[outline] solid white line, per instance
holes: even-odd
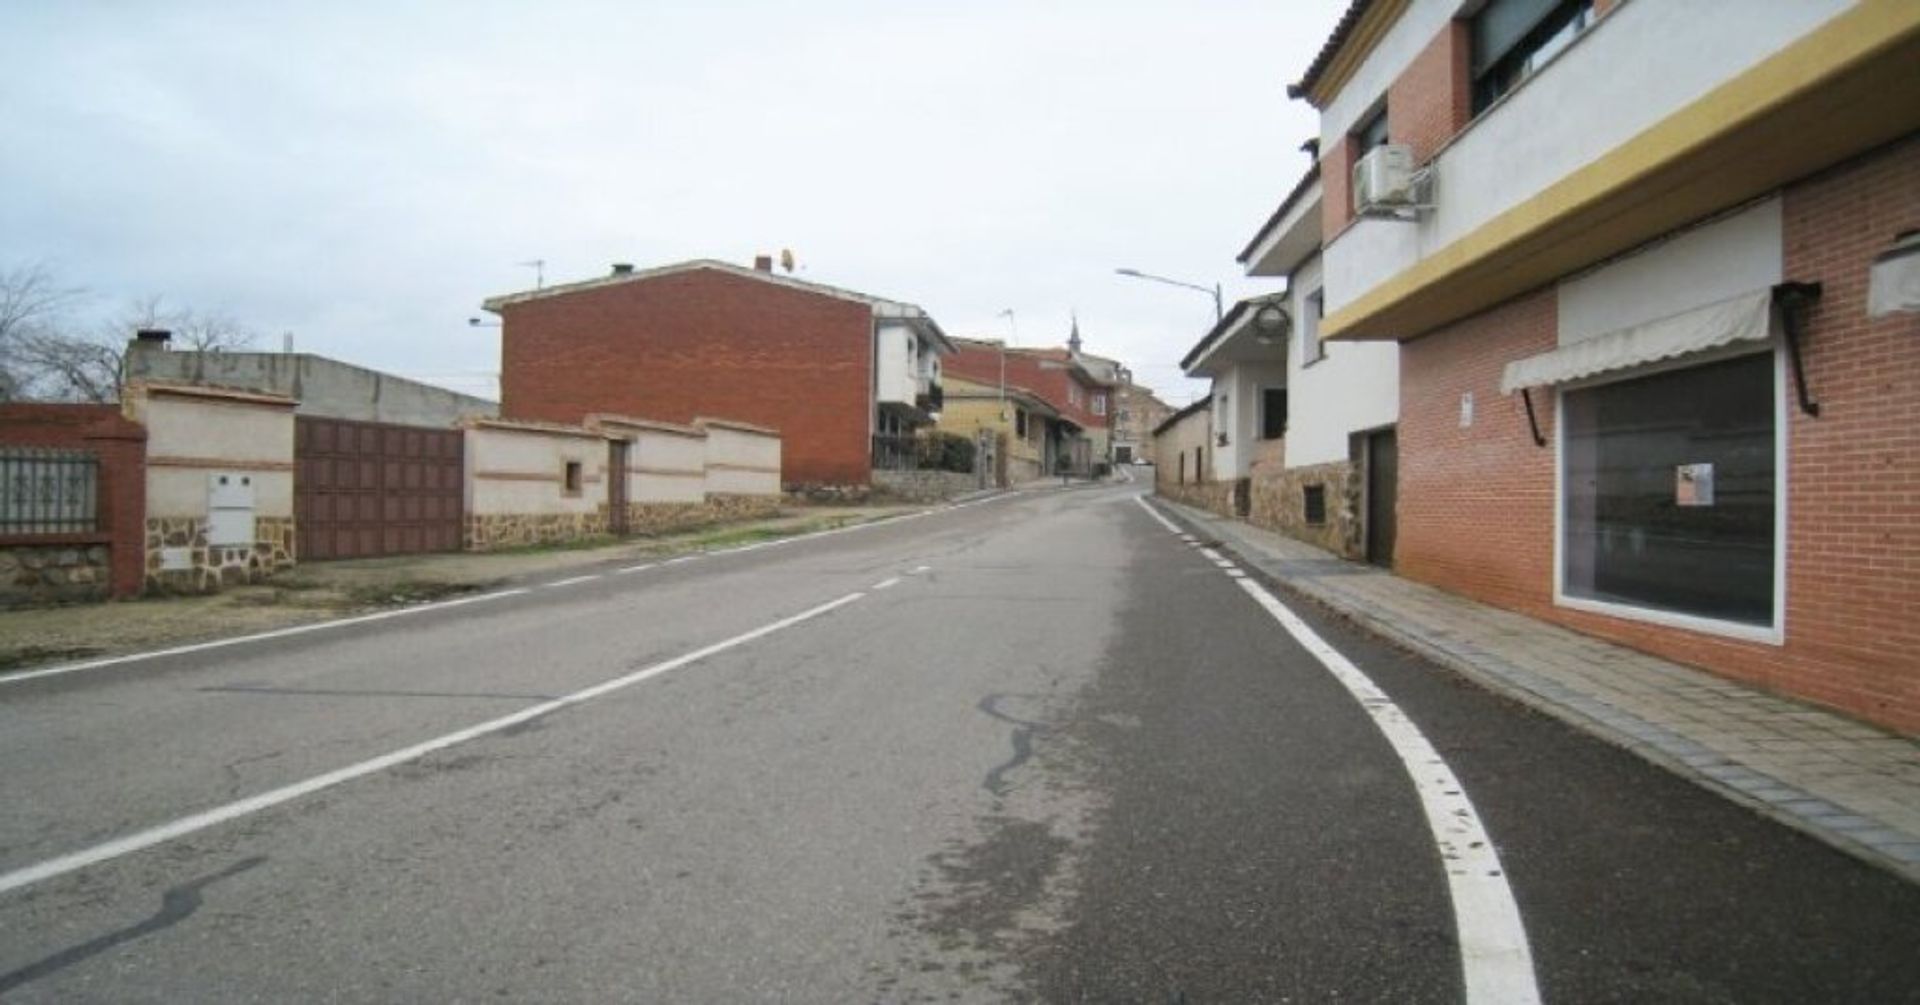
[[[540,584],[541,588],[556,588],[591,581],[601,577],[597,574],[583,575]]]
[[[362,762],[62,856],[0,875],[1,894],[138,851],[414,760],[424,756],[605,695],[820,616],[862,598],[866,594],[858,591],[680,656],[531,707]]]
[[[1468,1003],[1537,1003],[1540,999],[1526,932],[1491,837],[1481,823],[1461,783],[1421,731],[1388,696],[1358,668],[1255,580],[1240,578],[1236,583],[1277,621],[1339,681],[1368,714],[1399,757],[1416,788],[1432,835],[1444,862],[1456,925]]]
[[[637,565],[625,567],[615,570],[615,574],[620,575],[632,574],[657,567],[658,563],[646,563]]]
[[[901,577],[896,576],[887,579],[873,585],[871,589],[878,591],[887,589],[899,584],[901,581]]]
[[[430,611],[450,608],[529,593],[529,588],[515,588],[490,593],[423,604],[340,619],[316,622],[263,632],[118,656],[109,657],[0,676],[0,685],[149,659],[210,650],[250,642],[293,636],[326,629],[372,622]]]
[[[1146,502],[1144,495],[1137,495],[1133,498],[1143,509],[1167,530],[1187,540],[1191,540],[1191,536],[1184,533],[1180,527],[1165,517],[1151,505]]]
[[[678,564],[697,560],[704,556],[701,554],[691,554],[667,560],[659,564],[666,565]]]

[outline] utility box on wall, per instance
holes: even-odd
[[[210,546],[251,546],[255,539],[255,495],[252,476],[229,472],[209,474],[207,542]]]

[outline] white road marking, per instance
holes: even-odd
[[[598,574],[582,575],[541,584],[541,588],[554,588],[567,586],[590,581],[600,578]]]
[[[909,574],[918,575],[931,571],[931,566],[925,565],[921,565],[909,570]]]
[[[0,676],[0,685],[143,660],[210,650],[250,642],[293,636],[331,628],[362,624],[431,611],[446,609],[529,593],[529,588],[514,588],[485,594],[428,603],[339,619],[311,623],[263,632],[119,656],[109,657]]]
[[[1185,539],[1191,539],[1191,535],[1186,535],[1179,526],[1168,519],[1146,502],[1144,495],[1137,495],[1133,497],[1141,507],[1148,514],[1170,532],[1179,535]]]
[[[1284,627],[1297,642],[1327,668],[1371,718],[1397,754],[1414,785],[1445,867],[1454,911],[1467,1001],[1476,1005],[1528,1005],[1541,1001],[1525,928],[1494,844],[1456,776],[1416,725],[1369,677],[1256,581],[1240,573],[1235,583]],[[1183,533],[1139,496],[1141,505],[1173,533]],[[1209,547],[1200,553],[1218,558]]]
[[[327,773],[0,875],[0,895],[169,841],[357,779],[614,692],[820,616],[865,597],[863,592],[855,592],[677,657],[528,708]]]
[[[691,554],[667,560],[659,564],[666,565],[679,564],[696,560],[702,558],[703,554]]]
[[[637,565],[625,567],[615,570],[615,574],[620,575],[632,574],[657,567],[658,563],[646,563]]]
[[[874,584],[871,588],[876,591],[888,589],[900,583],[902,577],[895,576]]]
[[[1433,837],[1445,864],[1459,942],[1468,1003],[1532,1003],[1540,1000],[1526,932],[1491,837],[1481,823],[1461,783],[1421,731],[1388,696],[1342,654],[1324,640],[1260,584],[1244,577],[1237,584],[1327,668],[1369,715],[1400,758],[1419,795]]]

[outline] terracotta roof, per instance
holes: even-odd
[[[1300,81],[1287,86],[1289,98],[1305,98],[1319,108],[1328,94],[1317,93],[1324,84],[1339,84],[1352,71],[1356,59],[1364,56],[1379,39],[1386,29],[1407,6],[1408,0],[1350,0],[1347,8]],[[1342,60],[1342,55],[1352,45],[1361,46],[1354,60]],[[1329,73],[1334,74],[1334,80],[1328,81]]]

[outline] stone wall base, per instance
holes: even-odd
[[[512,514],[468,515],[464,547],[470,551],[489,551],[568,543],[611,534],[607,508],[603,506],[592,514]],[[628,535],[651,536],[682,532],[722,523],[778,516],[785,499],[778,495],[713,494],[700,503],[629,503],[627,510],[627,531]]]
[[[866,503],[874,492],[872,486],[863,484],[794,483],[782,487],[788,502],[803,505],[856,505]]]
[[[467,551],[488,551],[568,543],[608,534],[606,514],[604,508],[590,513],[467,515],[463,545]]]
[[[1349,559],[1364,559],[1365,547],[1360,511],[1361,481],[1356,465],[1343,461],[1291,469],[1264,469],[1256,466],[1252,480],[1249,523],[1314,545]],[[1326,518],[1321,524],[1308,524],[1305,511],[1305,488],[1317,485],[1324,489]]]
[[[1162,480],[1156,484],[1156,494],[1179,503],[1196,507],[1221,516],[1234,517],[1233,498],[1234,482],[1223,482],[1179,483]]]
[[[929,502],[940,501],[978,490],[979,484],[977,474],[934,470],[894,471],[875,470],[873,474],[875,493],[886,497],[914,502]]]
[[[214,593],[226,586],[261,581],[295,564],[295,522],[292,518],[256,517],[253,545],[212,546],[207,541],[207,521],[202,518],[161,518],[146,519],[145,586],[149,592],[184,594]],[[177,550],[183,551],[187,560],[183,568],[164,569],[166,553]]]
[[[110,545],[104,544],[65,544],[61,545],[18,545],[0,546],[0,609],[45,604],[102,600],[109,596],[111,583]]]

